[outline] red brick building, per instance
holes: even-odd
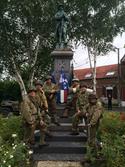
[[[120,66],[121,72],[120,70],[120,74],[121,88],[121,97],[122,105],[125,106],[125,55],[121,60]]]
[[[120,98],[123,104],[124,104],[125,98],[125,69],[124,71],[125,65],[125,57],[121,60],[120,69],[120,77],[118,77],[118,65],[116,64],[104,66],[98,67],[96,69],[97,73],[96,77],[97,83],[97,93],[99,97],[107,97],[108,94],[111,94],[113,98],[117,100],[118,96],[118,90],[120,90]],[[90,87],[92,87],[93,83],[92,82],[92,75],[90,67],[85,69],[81,69],[77,70],[74,71],[74,75],[82,82],[84,82]]]

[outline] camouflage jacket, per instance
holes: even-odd
[[[84,106],[84,112],[87,113],[88,117],[87,115],[88,119],[88,124],[89,122],[91,126],[93,126],[99,123],[100,118],[101,118],[103,113],[103,109],[102,105],[100,101],[96,101],[98,102],[94,105],[92,105],[88,104]]]
[[[44,91],[43,92],[39,91],[36,92],[36,97],[38,104],[41,109],[43,109],[47,110],[48,108],[47,98],[46,97]]]
[[[22,101],[20,107],[21,113],[23,120],[29,124],[31,124],[35,123],[37,119],[42,119],[41,115],[37,107],[37,102],[35,106],[35,101],[33,98],[34,102],[28,97],[26,99]]]
[[[80,111],[84,112],[84,107],[87,103],[88,105],[88,97],[89,93],[86,92],[84,93],[79,92],[78,97],[76,103],[76,110],[80,110]]]
[[[55,99],[56,92],[58,91],[58,86],[55,84],[54,83],[48,84],[47,85],[46,81],[43,87],[43,88],[45,92],[45,94],[47,98],[47,100],[51,100]],[[54,93],[51,91],[56,91]]]

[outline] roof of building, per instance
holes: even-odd
[[[114,65],[110,65],[104,66],[96,67],[96,73],[97,71],[96,77],[97,79],[102,78],[110,78],[117,77],[118,65],[116,64],[112,64]],[[87,69],[82,69],[74,70],[74,75],[80,80],[87,79],[91,79],[92,77],[91,69],[89,68],[85,68]]]

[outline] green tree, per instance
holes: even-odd
[[[10,75],[15,76],[20,86],[22,91],[22,95],[27,93],[26,92],[24,81],[31,85],[34,77],[42,77],[47,70],[51,68],[52,60],[50,56],[50,52],[54,49],[55,42],[54,40],[55,24],[54,17],[59,1],[55,0],[17,0],[1,0],[0,3],[1,8],[0,13],[0,59],[2,63],[2,67],[8,69]],[[97,56],[102,55],[107,52],[110,48],[112,40],[118,33],[123,31],[124,26],[119,19],[124,20],[124,0],[110,0],[110,2],[106,0],[96,0],[98,1],[90,0],[61,0],[60,3],[64,3],[66,13],[70,16],[71,23],[69,27],[69,37],[70,41],[82,42],[87,48],[88,46],[90,56],[94,55],[94,57]]]
[[[122,22],[118,19],[122,18],[124,21],[125,9],[124,11],[125,5],[123,0],[111,0],[110,2],[105,0],[96,0],[98,1],[90,0],[85,0],[83,1],[79,0],[79,3],[74,0],[72,3],[74,9],[74,13],[72,10],[72,19],[73,23],[72,28],[72,34],[70,35],[75,36],[75,38],[76,42],[81,40],[81,43],[87,47],[90,63],[91,69],[92,67],[93,81],[93,87],[95,92],[96,90],[96,60],[97,56],[102,56],[112,49],[112,42],[115,36],[116,37],[119,33],[123,32],[123,29],[124,23],[120,24]],[[93,69],[91,61],[92,57],[94,60],[94,67]]]
[[[32,85],[33,78],[36,71],[36,75],[37,73],[36,68],[36,64],[43,70],[49,66],[51,62],[50,51],[52,38],[49,32],[51,32],[51,26],[48,26],[51,22],[51,21],[47,15],[46,10],[46,1],[42,1],[44,2],[33,0],[34,1],[24,0],[18,1],[15,0],[11,1],[0,1],[2,9],[0,15],[1,19],[0,20],[1,29],[0,34],[1,38],[0,51],[1,49],[0,56],[3,62],[3,66],[8,69],[10,75],[15,76],[20,86],[22,91],[22,95],[27,93],[26,92],[25,86],[23,81],[28,81],[30,85],[31,83]],[[48,50],[48,54],[47,54],[42,50]],[[39,59],[42,59],[41,63],[38,63]],[[44,60],[48,60],[46,62],[46,67],[44,61]],[[46,31],[46,30],[47,25],[48,27],[48,31]]]

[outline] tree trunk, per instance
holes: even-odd
[[[35,50],[34,56],[34,60],[31,68],[31,73],[30,73],[28,86],[32,86],[33,85],[33,81],[35,70],[35,66],[37,61],[39,49],[40,43],[40,38],[38,35],[38,39],[37,44]]]
[[[90,66],[91,70],[92,69],[92,65],[90,53],[90,49],[91,48],[87,47],[88,55]]]
[[[26,98],[27,94],[27,92],[23,81],[19,71],[15,63],[13,55],[11,59],[12,60],[13,70],[14,68],[15,77],[20,87],[22,98],[22,99]]]
[[[93,90],[96,94],[96,65],[97,57],[95,52],[94,54],[94,63],[93,76]]]
[[[94,81],[95,83],[94,78],[95,78],[94,73],[95,73],[94,69],[92,65],[91,54],[92,54],[90,48],[91,47],[87,47],[89,60],[91,72],[92,76],[93,84],[93,91],[95,91],[95,87],[94,84],[95,86]]]

